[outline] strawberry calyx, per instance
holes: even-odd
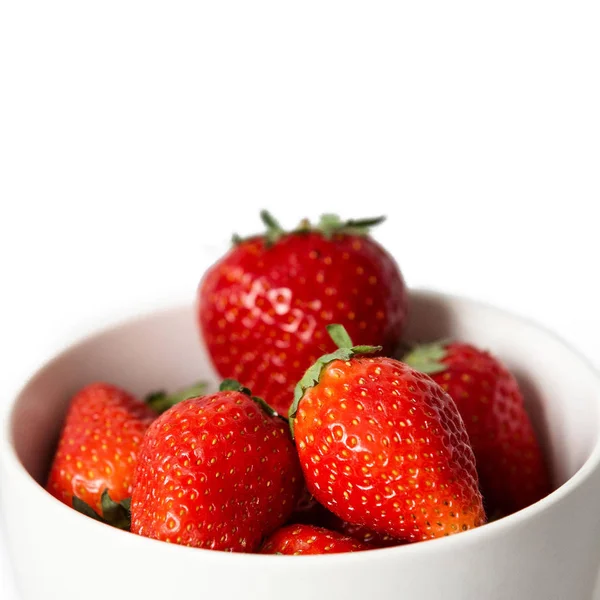
[[[321,232],[323,236],[329,239],[336,234],[354,235],[365,236],[369,234],[371,228],[380,224],[385,221],[386,217],[382,216],[370,218],[358,219],[351,219],[344,221],[336,214],[322,214],[319,223],[311,230]]]
[[[206,392],[207,386],[206,382],[201,381],[188,388],[179,391],[172,394],[169,394],[163,390],[152,392],[145,397],[145,403],[149,405],[156,413],[161,414],[176,404],[187,399],[204,395]]]
[[[294,399],[289,411],[289,420],[292,436],[294,436],[294,424],[299,405],[307,390],[318,384],[323,368],[330,363],[336,360],[346,361],[358,356],[372,354],[376,353],[382,350],[382,346],[353,345],[351,338],[343,326],[339,324],[331,324],[327,326],[327,332],[338,347],[336,351],[322,356],[310,367],[307,370],[302,378],[296,385],[294,393]]]
[[[447,350],[448,340],[439,340],[434,342],[417,345],[401,358],[403,362],[419,372],[430,375],[442,372],[447,369],[447,365],[443,362],[447,355]]]
[[[107,488],[102,492],[101,503],[102,515],[98,514],[94,509],[85,502],[76,496],[73,496],[72,503],[73,508],[79,512],[91,518],[103,523],[126,531],[130,531],[131,517],[130,511],[131,499],[128,498],[119,502],[112,501]]]
[[[276,411],[263,399],[257,396],[253,396],[249,388],[242,386],[236,379],[227,378],[222,381],[219,387],[219,391],[234,391],[242,393],[248,396],[252,400],[268,415],[272,417],[279,417],[284,418]]]
[[[329,213],[323,214],[314,226],[308,219],[303,219],[295,229],[289,231],[284,229],[268,210],[262,210],[259,215],[266,228],[266,232],[262,236],[258,235],[242,237],[235,233],[232,237],[232,244],[237,245],[245,241],[259,237],[264,237],[267,248],[274,245],[284,236],[290,234],[304,234],[314,232],[322,234],[327,240],[338,234],[365,236],[369,234],[371,228],[380,224],[387,218],[383,216],[370,218],[342,220],[338,215]]]

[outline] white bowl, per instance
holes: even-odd
[[[508,600],[590,600],[600,564],[600,378],[585,360],[551,334],[526,321],[473,301],[426,292],[413,292],[408,339],[423,340],[450,335],[485,346],[501,357],[519,377],[552,466],[556,490],[543,500],[511,516],[473,530],[437,540],[361,553],[299,557],[232,554],[183,547],[150,540],[111,528],[79,514],[50,496],[42,486],[68,401],[77,388],[97,379],[112,381],[140,395],[165,386],[174,389],[214,375],[198,340],[192,307],[174,308],[136,319],[90,337],[68,349],[36,373],[13,402],[0,423],[1,498],[18,585],[25,599],[104,600],[108,597],[151,600],[186,598],[285,600],[362,600],[371,597],[381,600]]]

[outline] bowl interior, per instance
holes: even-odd
[[[19,395],[12,414],[11,427],[12,438],[18,458],[32,477],[43,485],[65,412],[71,396],[81,387],[93,381],[103,380],[119,385],[140,396],[159,389],[175,390],[203,379],[215,386],[217,379],[198,336],[192,307],[179,307],[136,319],[85,339],[56,358],[34,376]],[[411,341],[430,341],[440,337],[454,337],[485,347],[504,360],[520,381],[531,416],[545,448],[556,486],[561,485],[583,465],[598,440],[598,380],[583,360],[552,335],[530,323],[496,309],[470,301],[427,292],[412,292],[410,321],[405,338]]]

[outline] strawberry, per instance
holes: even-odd
[[[516,379],[499,360],[487,352],[468,344],[457,342],[450,343],[438,342],[417,347],[404,358],[407,363],[430,376],[449,393],[454,400],[464,420],[476,458],[480,482],[488,513],[511,513],[532,504],[548,494],[551,490],[549,475],[536,435],[524,405],[524,400]]]
[[[331,516],[327,525],[330,529],[360,541],[373,547],[386,547],[402,545],[404,543],[386,534],[377,533],[363,526],[355,525],[340,519],[331,513]]]
[[[354,345],[342,326],[334,325],[327,329],[340,348],[336,352],[321,357],[307,372],[296,388],[294,402],[290,410],[290,420],[307,486],[317,500],[342,519],[403,541],[418,541],[456,533],[481,525],[485,519],[473,454],[463,422],[453,401],[447,393],[429,377],[392,358],[367,356],[380,348]]]
[[[250,552],[257,550],[263,538],[285,523],[294,509],[302,488],[302,473],[285,420],[278,416],[261,400],[251,396],[250,391],[231,380],[225,380],[217,394],[184,400],[163,413],[148,429],[141,447],[131,504],[131,532],[152,538],[184,545],[229,551]]]
[[[303,524],[326,528],[353,538],[374,547],[382,547],[400,545],[400,542],[385,534],[378,534],[362,526],[355,525],[342,520],[320,504],[316,500],[305,487],[302,495],[295,509],[288,522],[288,525],[295,524]]]
[[[269,401],[278,412],[286,415],[293,398],[294,384],[321,353],[336,349],[323,333],[326,324],[342,321],[346,323],[349,333],[357,339],[369,339],[382,346],[386,352],[392,352],[402,332],[407,310],[407,294],[402,276],[393,258],[378,244],[368,236],[369,227],[380,223],[384,218],[343,222],[333,215],[324,215],[316,227],[305,222],[296,230],[287,232],[264,210],[261,216],[269,229],[266,234],[242,240],[236,237],[233,249],[208,270],[197,289],[197,317],[200,329],[215,367],[221,376],[235,378]]]
[[[102,494],[106,489],[117,503],[131,496],[134,470],[141,441],[145,431],[156,415],[149,407],[125,391],[115,386],[102,382],[89,385],[80,390],[71,401],[50,471],[47,486],[48,492],[72,507],[74,496],[97,512],[102,512]]]
[[[296,524],[279,529],[266,540],[261,550],[261,554],[303,555],[312,554],[325,554],[351,552],[371,549],[370,545],[362,543],[351,537],[319,527],[310,525]]]

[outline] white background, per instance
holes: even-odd
[[[251,233],[259,227],[258,208],[268,207],[290,227],[302,217],[333,211],[348,217],[387,214],[389,219],[376,235],[393,250],[410,285],[430,287],[479,298],[524,314],[554,329],[600,365],[598,264],[599,252],[597,209],[600,189],[600,11],[596,2],[566,1],[442,2],[227,2],[24,2],[4,2],[0,9],[0,384],[3,402],[33,368],[80,335],[119,318],[193,296],[198,278],[234,232]],[[10,584],[0,565],[0,597],[7,597]]]

